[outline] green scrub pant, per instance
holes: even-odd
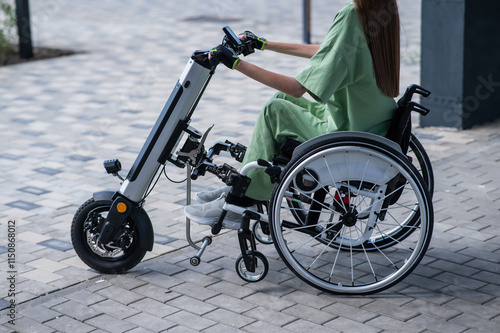
[[[281,143],[287,137],[298,141],[303,142],[323,134],[333,132],[335,128],[332,118],[326,110],[324,105],[309,100],[303,97],[299,98],[295,98],[283,93],[277,93],[265,106],[258,117],[251,140],[246,152],[242,165],[245,165],[260,158],[268,161],[272,160],[273,156],[278,154]],[[245,194],[249,198],[262,201],[269,200],[274,184],[270,183],[270,178],[261,167],[250,171],[247,175],[252,180]]]

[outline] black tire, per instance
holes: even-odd
[[[71,228],[71,237],[74,248],[80,259],[90,267],[102,273],[109,274],[113,274],[124,273],[137,265],[142,259],[147,252],[140,247],[139,241],[140,236],[134,220],[131,216],[124,223],[120,240],[121,244],[108,244],[104,245],[97,242],[100,226],[103,222],[112,204],[112,200],[96,201],[92,198],[83,203],[74,216]]]
[[[248,271],[244,261],[243,255],[239,255],[235,263],[235,268],[237,273],[240,278],[247,282],[253,283],[258,282],[264,279],[267,274],[269,270],[269,264],[267,258],[261,253],[257,251],[253,251],[250,255],[253,257],[255,268],[254,272]]]
[[[413,164],[420,173],[423,179],[426,183],[428,187],[428,191],[432,198],[434,190],[434,175],[432,165],[430,159],[427,154],[423,146],[417,138],[417,137],[411,134],[409,145],[409,150],[407,155],[412,159]]]
[[[427,185],[417,169],[409,162],[408,158],[394,149],[376,140],[356,137],[336,137],[311,144],[301,156],[296,156],[282,172],[281,182],[274,188],[269,207],[269,218],[272,237],[277,251],[284,262],[299,278],[318,289],[335,294],[369,294],[382,291],[398,283],[414,270],[425,254],[430,242],[433,228],[433,209]],[[380,213],[383,209],[382,202],[390,199],[386,186],[398,175],[402,175],[407,182],[398,189],[404,189],[398,202],[389,208],[384,221],[379,220]],[[295,208],[287,203],[291,200],[301,201],[299,194],[308,197],[310,202],[295,206],[308,211],[303,215],[318,214],[315,224],[300,223],[293,212]],[[418,221],[400,240],[384,233],[386,229],[392,232],[401,232],[399,219],[411,220],[418,211]],[[391,247],[383,248],[377,245],[386,238],[390,238]],[[320,191],[325,193],[321,201],[315,197]],[[338,202],[337,193],[342,200]],[[378,240],[370,243],[371,238]]]

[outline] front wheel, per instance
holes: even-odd
[[[71,230],[72,243],[77,254],[88,266],[100,272],[108,274],[118,273],[122,273],[129,270],[138,264],[147,252],[139,246],[139,232],[133,217],[129,216],[125,222],[121,227],[121,235],[118,241],[105,244],[98,242],[99,235],[99,231],[104,223],[112,204],[111,200],[96,201],[93,199],[88,199],[77,211],[73,219]]]
[[[257,251],[253,251],[253,252],[246,254],[250,257],[252,269],[248,268],[243,255],[239,255],[236,261],[235,265],[236,271],[239,277],[245,281],[250,282],[258,282],[264,279],[267,274],[269,270],[269,264],[267,258],[261,253]]]

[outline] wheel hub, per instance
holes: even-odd
[[[357,220],[358,213],[356,209],[354,208],[350,208],[348,212],[342,216],[342,221],[344,225],[348,227],[352,227],[356,224]]]

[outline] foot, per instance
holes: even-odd
[[[196,193],[196,200],[200,203],[204,204],[218,199],[223,195],[225,196],[230,190],[231,188],[230,186],[226,186],[224,187],[210,191],[204,191]]]
[[[225,200],[225,196],[221,195],[218,199],[203,204],[191,205],[184,208],[185,215],[192,221],[196,222],[200,224],[213,226],[217,221],[222,213]],[[229,211],[228,210],[223,221],[223,227],[230,229],[238,230],[241,224],[242,215]],[[250,210],[257,210],[257,206],[247,208]]]

